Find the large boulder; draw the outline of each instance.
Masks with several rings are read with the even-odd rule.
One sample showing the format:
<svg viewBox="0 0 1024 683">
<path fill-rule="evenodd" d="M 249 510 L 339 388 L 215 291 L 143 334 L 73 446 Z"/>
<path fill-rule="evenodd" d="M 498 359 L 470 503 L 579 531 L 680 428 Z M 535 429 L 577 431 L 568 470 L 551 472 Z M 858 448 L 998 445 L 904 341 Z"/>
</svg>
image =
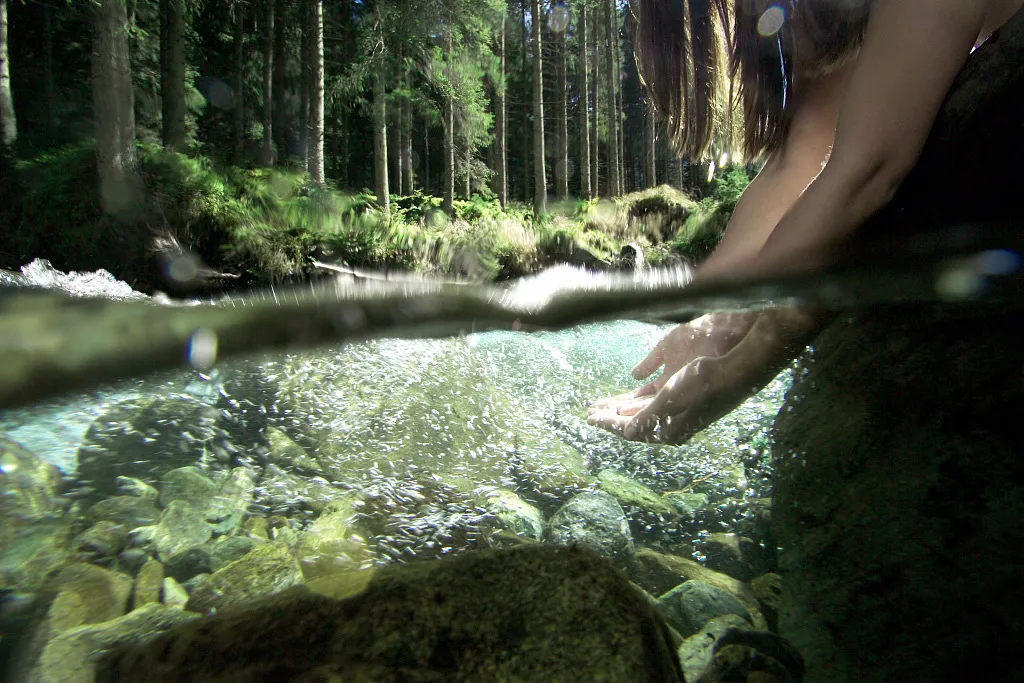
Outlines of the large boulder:
<svg viewBox="0 0 1024 683">
<path fill-rule="evenodd" d="M 177 627 L 150 642 L 115 652 L 108 658 L 98 680 L 198 681 L 245 680 L 460 681 L 502 680 L 563 682 L 589 680 L 655 683 L 683 681 L 668 629 L 654 608 L 608 562 L 587 551 L 532 545 L 505 551 L 481 551 L 446 560 L 389 567 L 374 573 L 360 594 L 342 601 L 302 588 L 262 603 Z"/>
<path fill-rule="evenodd" d="M 17 443 L 0 437 L 0 589 L 32 592 L 39 588 L 47 573 L 67 560 L 71 535 L 71 527 L 69 517 L 60 504 L 59 489 L 61 478 L 57 469 Z"/>
<path fill-rule="evenodd" d="M 794 409 L 781 412 L 776 425 L 777 480 L 773 502 L 773 521 L 785 587 L 779 633 L 793 641 L 808 660 L 808 681 L 948 680 L 956 672 L 969 679 L 986 670 L 985 680 L 1002 681 L 1020 666 L 1004 657 L 1002 642 L 1018 642 L 1024 635 L 1019 616 L 1024 606 L 1024 585 L 1018 576 L 1024 553 L 1016 539 L 1024 537 L 1024 468 L 1017 425 L 1002 416 L 1024 407 L 1024 365 L 1011 332 L 1020 312 L 987 315 L 975 309 L 890 309 L 842 318 L 819 338 L 789 399 Z"/>
</svg>

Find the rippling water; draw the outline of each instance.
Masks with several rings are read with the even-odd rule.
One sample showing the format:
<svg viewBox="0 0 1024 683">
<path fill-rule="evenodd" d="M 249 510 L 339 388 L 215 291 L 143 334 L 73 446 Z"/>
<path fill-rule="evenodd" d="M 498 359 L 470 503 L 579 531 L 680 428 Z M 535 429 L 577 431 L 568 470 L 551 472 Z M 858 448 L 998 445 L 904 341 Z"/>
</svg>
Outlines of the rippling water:
<svg viewBox="0 0 1024 683">
<path fill-rule="evenodd" d="M 254 515 L 281 515 L 300 522 L 317 518 L 325 500 L 358 496 L 371 562 L 405 561 L 421 554 L 445 554 L 486 543 L 503 529 L 489 500 L 499 491 L 512 492 L 548 517 L 574 493 L 603 486 L 600 479 L 620 475 L 656 497 L 673 490 L 707 495 L 707 507 L 689 515 L 667 514 L 656 505 L 625 507 L 636 535 L 654 545 L 690 544 L 709 532 L 731 530 L 752 517 L 749 501 L 768 495 L 766 431 L 788 384 L 788 371 L 733 413 L 685 446 L 635 444 L 586 424 L 586 406 L 596 398 L 636 387 L 628 372 L 670 327 L 631 321 L 579 325 L 555 332 L 490 331 L 435 339 L 377 339 L 339 346 L 216 363 L 212 370 L 181 369 L 128 379 L 0 413 L 0 433 L 56 465 L 69 477 L 73 494 L 91 500 L 115 493 L 113 477 L 122 473 L 157 484 L 171 467 L 196 464 L 211 475 L 240 464 L 257 472 L 258 486 L 247 511 Z M 71 277 L 35 263 L 24 274 L 31 283 L 89 296 L 129 299 L 141 297 L 102 273 Z M 511 295 L 522 301 L 550 295 L 553 274 L 547 274 L 536 289 Z M 575 270 L 560 275 L 581 278 Z"/>
</svg>

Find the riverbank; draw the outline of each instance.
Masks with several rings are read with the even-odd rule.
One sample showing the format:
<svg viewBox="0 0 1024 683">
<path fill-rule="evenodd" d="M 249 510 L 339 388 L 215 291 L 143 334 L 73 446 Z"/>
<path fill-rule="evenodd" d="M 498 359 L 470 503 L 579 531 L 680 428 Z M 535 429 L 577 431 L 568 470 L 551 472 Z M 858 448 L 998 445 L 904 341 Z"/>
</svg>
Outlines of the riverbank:
<svg viewBox="0 0 1024 683">
<path fill-rule="evenodd" d="M 13 202 L 4 213 L 0 252 L 0 267 L 14 269 L 36 258 L 45 258 L 62 270 L 92 271 L 102 267 L 141 291 L 175 288 L 183 282 L 166 276 L 183 253 L 194 274 L 187 289 L 203 291 L 305 280 L 323 273 L 317 262 L 363 268 L 412 270 L 478 281 L 502 280 L 529 274 L 551 264 L 568 261 L 597 268 L 615 267 L 625 244 L 638 246 L 648 262 L 699 261 L 715 247 L 746 178 L 742 171 L 720 173 L 710 196 L 698 202 L 672 187 L 662 186 L 611 200 L 553 202 L 550 214 L 536 220 L 526 205 L 510 204 L 504 211 L 495 198 L 476 195 L 470 200 L 456 200 L 453 218 L 441 211 L 441 199 L 420 193 L 391 197 L 391 211 L 385 214 L 370 191 L 348 192 L 333 187 L 317 188 L 305 172 L 224 166 L 203 157 L 187 157 L 147 143 L 138 145 L 142 188 L 120 216 L 105 215 L 98 202 L 95 148 L 91 143 L 71 146 L 16 163 L 9 185 Z"/>
</svg>

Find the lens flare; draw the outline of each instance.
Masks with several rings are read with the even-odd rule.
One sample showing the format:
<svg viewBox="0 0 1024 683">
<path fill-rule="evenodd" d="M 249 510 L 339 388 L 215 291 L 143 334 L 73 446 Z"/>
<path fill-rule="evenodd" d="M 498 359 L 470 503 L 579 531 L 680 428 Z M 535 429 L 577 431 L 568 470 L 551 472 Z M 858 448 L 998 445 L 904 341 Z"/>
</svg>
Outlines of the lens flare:
<svg viewBox="0 0 1024 683">
<path fill-rule="evenodd" d="M 758 30 L 759 34 L 765 37 L 773 37 L 781 30 L 785 22 L 785 12 L 783 8 L 777 5 L 773 5 L 766 10 L 761 16 L 758 21 Z"/>
</svg>

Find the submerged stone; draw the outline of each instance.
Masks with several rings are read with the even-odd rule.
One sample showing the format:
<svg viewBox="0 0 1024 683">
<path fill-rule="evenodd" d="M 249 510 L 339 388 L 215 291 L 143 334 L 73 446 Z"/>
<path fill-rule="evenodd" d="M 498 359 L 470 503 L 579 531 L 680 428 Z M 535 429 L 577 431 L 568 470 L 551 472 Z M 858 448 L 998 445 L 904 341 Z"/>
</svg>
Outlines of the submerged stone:
<svg viewBox="0 0 1024 683">
<path fill-rule="evenodd" d="M 107 521 L 123 525 L 128 529 L 155 524 L 160 516 L 160 511 L 156 504 L 155 499 L 146 497 L 129 496 L 116 496 L 99 501 L 90 507 L 87 513 L 88 518 L 94 522 Z"/>
<path fill-rule="evenodd" d="M 214 571 L 242 557 L 259 545 L 259 541 L 247 536 L 228 536 L 220 538 L 209 547 L 211 566 Z"/>
<path fill-rule="evenodd" d="M 144 642 L 174 625 L 189 621 L 201 616 L 158 604 L 149 604 L 130 613 L 113 620 L 72 628 L 58 634 L 46 644 L 35 663 L 22 680 L 34 683 L 94 683 L 96 663 L 109 649 L 128 643 Z"/>
<path fill-rule="evenodd" d="M 371 562 L 372 558 L 365 539 L 355 526 L 355 515 L 357 499 L 350 496 L 348 500 L 342 500 L 332 503 L 317 520 L 301 533 L 295 546 L 295 553 L 306 579 L 358 568 Z"/>
<path fill-rule="evenodd" d="M 211 614 L 227 607 L 247 604 L 256 599 L 275 594 L 285 589 L 302 583 L 304 579 L 301 568 L 288 547 L 274 543 L 268 543 L 255 549 L 240 559 L 227 565 L 196 585 L 190 595 L 187 610 Z"/>
<path fill-rule="evenodd" d="M 672 642 L 661 616 L 608 562 L 587 551 L 536 545 L 505 551 L 479 551 L 446 560 L 388 567 L 353 585 L 361 593 L 340 601 L 302 587 L 244 609 L 181 625 L 148 642 L 122 648 L 104 660 L 97 681 L 126 680 L 172 681 L 177 680 L 330 680 L 390 682 L 407 681 L 547 681 L 553 683 L 584 681 L 676 683 L 683 681 Z"/>
<path fill-rule="evenodd" d="M 77 536 L 73 543 L 73 547 L 76 552 L 96 562 L 108 561 L 119 553 L 127 543 L 128 537 L 128 529 L 123 525 L 109 521 L 102 521 L 95 524 Z"/>
<path fill-rule="evenodd" d="M 519 497 L 515 492 L 501 489 L 489 489 L 481 493 L 482 503 L 497 519 L 502 528 L 510 533 L 534 540 L 541 540 L 545 526 L 543 516 L 539 510 Z"/>
<path fill-rule="evenodd" d="M 630 576 L 636 583 L 655 595 L 661 595 L 690 580 L 696 580 L 727 591 L 737 598 L 751 617 L 751 622 L 757 629 L 766 629 L 767 625 L 759 610 L 756 596 L 747 584 L 730 576 L 710 569 L 693 560 L 673 555 L 661 553 L 641 547 L 636 553 L 634 562 L 630 566 Z"/>
<path fill-rule="evenodd" d="M 164 576 L 164 566 L 156 560 L 151 558 L 139 570 L 134 580 L 132 595 L 132 608 L 137 609 L 147 604 L 160 602 Z"/>
<path fill-rule="evenodd" d="M 181 500 L 174 500 L 163 512 L 158 523 L 154 526 L 138 528 L 135 532 L 139 541 L 150 544 L 160 557 L 165 560 L 179 553 L 202 544 L 212 537 L 212 529 L 206 522 L 202 513 Z"/>
<path fill-rule="evenodd" d="M 184 609 L 189 599 L 188 593 L 184 587 L 171 577 L 165 577 L 162 586 L 162 601 L 165 605 L 179 609 Z"/>
<path fill-rule="evenodd" d="M 218 423 L 221 415 L 216 408 L 202 401 L 185 396 L 149 396 L 136 401 L 128 401 L 112 406 L 91 425 L 78 452 L 77 480 L 95 490 L 95 497 L 112 496 L 117 493 L 119 477 L 135 478 L 148 483 L 158 482 L 169 471 L 202 461 L 205 446 L 221 433 Z"/>
<path fill-rule="evenodd" d="M 678 652 L 686 681 L 696 683 L 729 683 L 735 681 L 744 681 L 748 683 L 802 683 L 804 672 L 804 664 L 799 652 L 788 643 L 776 635 L 755 630 L 743 619 L 736 615 L 726 614 L 712 619 L 681 645 Z"/>
<path fill-rule="evenodd" d="M 597 475 L 601 490 L 612 495 L 625 508 L 635 508 L 654 515 L 666 518 L 673 518 L 677 513 L 675 507 L 648 487 L 621 472 L 609 469 L 604 469 Z"/>
<path fill-rule="evenodd" d="M 621 565 L 627 563 L 633 556 L 635 549 L 629 526 L 622 508 L 612 495 L 599 491 L 579 493 L 568 501 L 549 521 L 547 539 L 556 545 L 579 545 L 615 560 Z"/>
<path fill-rule="evenodd" d="M 210 548 L 206 546 L 198 546 L 184 550 L 166 558 L 165 563 L 167 575 L 180 582 L 184 582 L 199 574 L 213 572 L 213 562 Z"/>
<path fill-rule="evenodd" d="M 63 680 L 58 678 L 40 679 L 33 673 L 46 656 L 53 656 L 48 649 L 54 638 L 67 631 L 83 625 L 101 623 L 123 615 L 133 586 L 131 577 L 86 563 L 74 563 L 66 566 L 48 580 L 38 596 L 39 608 L 17 645 L 8 670 L 14 677 L 14 682 L 44 680 Z"/>
<path fill-rule="evenodd" d="M 734 614 L 749 622 L 753 619 L 739 600 L 728 591 L 697 580 L 690 580 L 659 597 L 658 603 L 667 620 L 682 636 L 687 637 L 697 632 L 711 618 L 728 614 Z"/>
<path fill-rule="evenodd" d="M 66 560 L 71 531 L 69 521 L 59 503 L 60 473 L 56 468 L 15 442 L 0 437 L 0 588 L 32 592 L 40 586 L 46 573 Z"/>
</svg>

